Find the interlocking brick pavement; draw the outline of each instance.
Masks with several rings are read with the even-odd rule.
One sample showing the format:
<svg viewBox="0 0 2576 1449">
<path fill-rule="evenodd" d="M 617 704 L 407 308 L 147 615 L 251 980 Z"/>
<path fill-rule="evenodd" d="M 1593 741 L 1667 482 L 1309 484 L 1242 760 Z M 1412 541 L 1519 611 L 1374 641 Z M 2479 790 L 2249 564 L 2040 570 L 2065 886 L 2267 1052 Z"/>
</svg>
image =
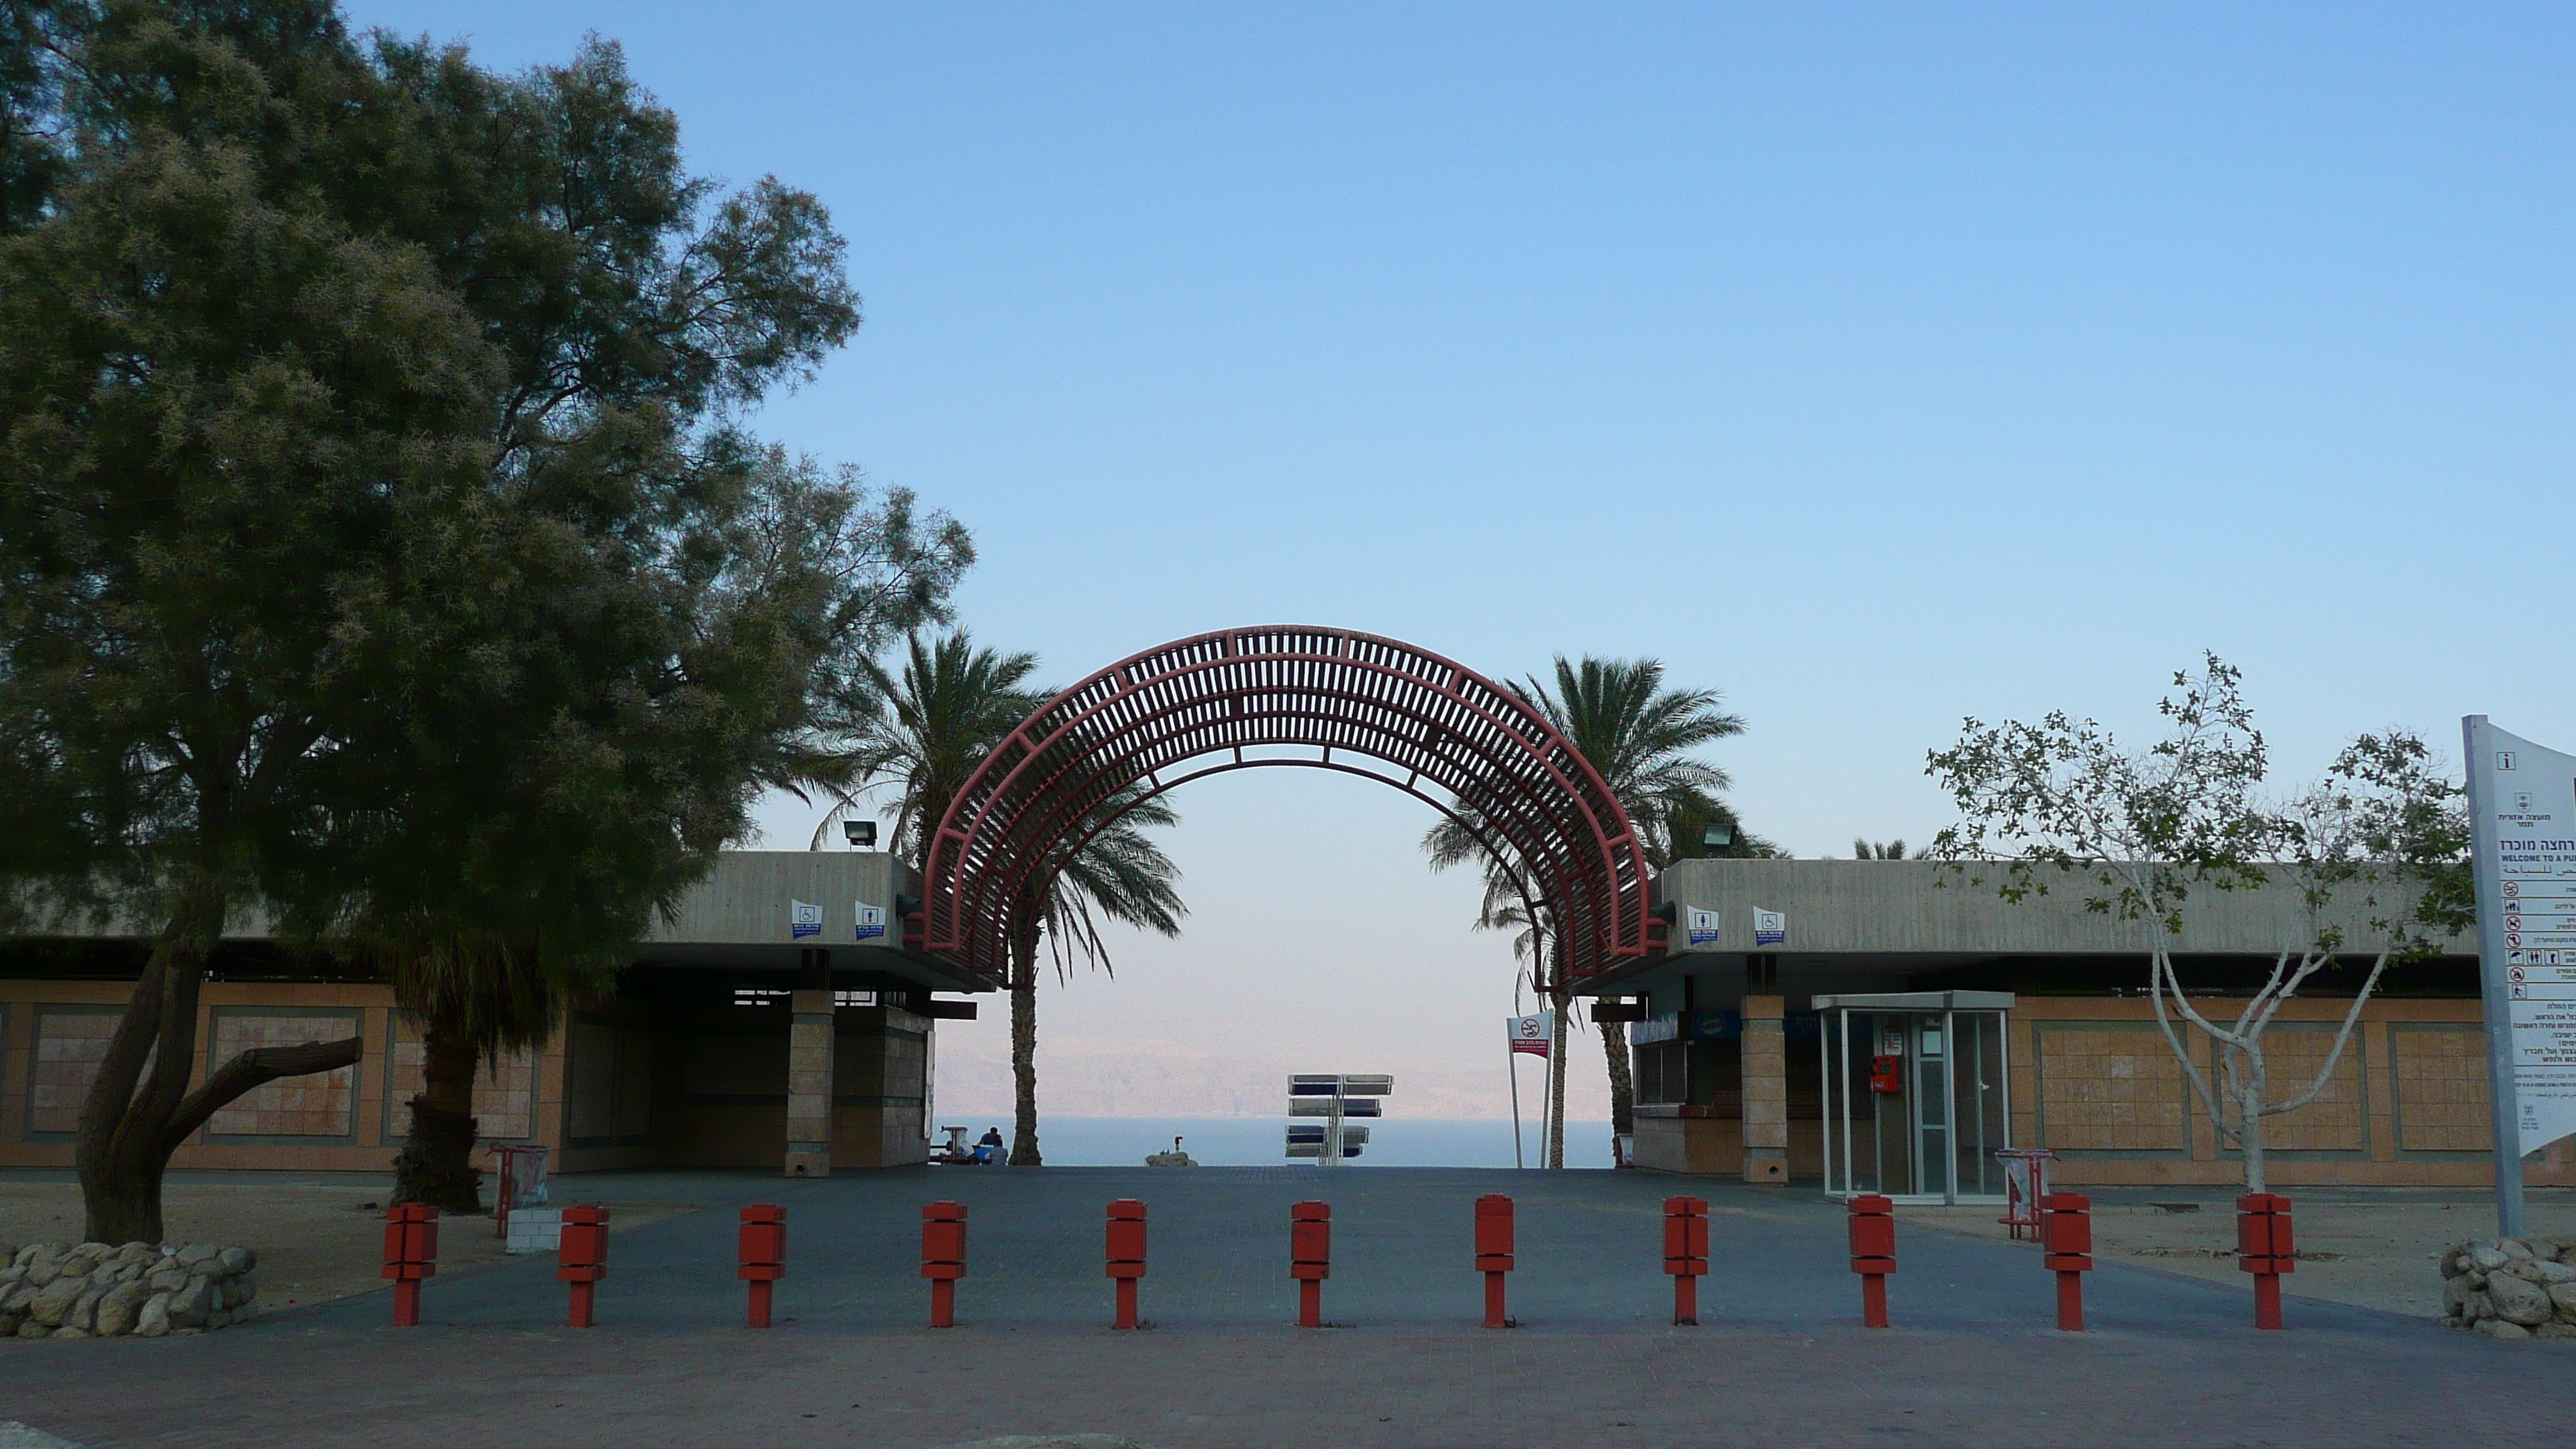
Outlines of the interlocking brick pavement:
<svg viewBox="0 0 2576 1449">
<path fill-rule="evenodd" d="M 1861 1331 L 1836 1208 L 1805 1192 L 1713 1189 L 1712 1263 L 1698 1330 L 1669 1328 L 1656 1203 L 1685 1183 L 1639 1174 L 1377 1169 L 1323 1172 L 1078 1170 L 871 1173 L 800 1184 L 744 1177 L 637 1178 L 604 1195 L 722 1198 L 720 1208 L 615 1237 L 595 1331 L 562 1329 L 563 1293 L 543 1261 L 432 1281 L 423 1329 L 392 1330 L 382 1294 L 277 1315 L 188 1340 L 0 1343 L 0 1412 L 94 1446 L 134 1445 L 942 1445 L 1012 1433 L 1113 1431 L 1168 1449 L 1235 1445 L 1954 1444 L 1964 1446 L 2494 1444 L 2563 1444 L 2576 1417 L 2576 1357 L 2554 1344 L 2498 1345 L 2373 1311 L 2293 1299 L 2291 1333 L 2255 1333 L 2245 1290 L 2107 1264 L 2088 1286 L 2094 1333 L 2053 1333 L 2049 1278 L 2029 1249 L 1901 1228 L 1892 1333 Z M 773 1331 L 744 1330 L 731 1259 L 734 1202 L 785 1201 L 792 1260 Z M 1150 1332 L 1110 1333 L 1100 1258 L 1102 1205 L 1127 1194 L 1152 1204 L 1152 1268 L 1144 1289 Z M 1472 1197 L 1496 1189 L 1519 1200 L 1521 1264 L 1511 1291 L 1521 1330 L 1484 1333 L 1467 1248 Z M 958 1330 L 924 1330 L 927 1289 L 916 1276 L 919 1203 L 935 1196 L 969 1201 L 973 1225 Z M 1335 1264 L 1325 1314 L 1349 1328 L 1298 1332 L 1286 1263 L 1286 1203 L 1312 1194 L 1335 1203 Z M 563 1178 L 559 1200 L 609 1182 Z"/>
</svg>

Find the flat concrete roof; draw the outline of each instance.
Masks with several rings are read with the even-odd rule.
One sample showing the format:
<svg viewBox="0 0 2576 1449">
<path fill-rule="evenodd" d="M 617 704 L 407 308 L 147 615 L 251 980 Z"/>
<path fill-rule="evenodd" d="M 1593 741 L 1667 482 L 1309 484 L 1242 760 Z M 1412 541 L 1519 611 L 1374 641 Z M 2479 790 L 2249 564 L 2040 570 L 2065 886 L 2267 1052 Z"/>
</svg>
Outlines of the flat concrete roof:
<svg viewBox="0 0 2576 1449">
<path fill-rule="evenodd" d="M 1576 985 L 1580 994 L 1623 994 L 1685 975 L 1729 969 L 1747 955 L 1768 953 L 1834 972 L 1875 968 L 1909 974 L 2004 957 L 2144 956 L 2140 924 L 2086 908 L 2085 898 L 2102 890 L 2086 875 L 2043 876 L 2049 890 L 2012 903 L 2000 896 L 2001 865 L 1974 862 L 1742 859 L 1692 859 L 1675 863 L 1658 879 L 1659 898 L 1679 907 L 1665 958 L 1627 965 Z M 2279 878 L 2263 889 L 2194 892 L 2173 949 L 2180 955 L 2268 956 L 2304 944 L 2312 931 L 2299 890 Z M 2323 913 L 2359 945 L 2368 941 L 2370 908 L 2352 888 Z M 2474 940 L 2465 934 L 2450 939 L 2448 954 L 2474 956 Z M 1762 929 L 1757 913 L 1772 915 L 1776 933 Z"/>
<path fill-rule="evenodd" d="M 888 985 L 967 993 L 999 990 L 999 984 L 925 954 L 901 950 L 902 924 L 894 918 L 895 894 L 919 895 L 914 872 L 885 851 L 728 851 L 720 853 L 708 877 L 684 892 L 670 916 L 656 921 L 635 952 L 635 964 L 746 971 L 795 971 L 809 948 L 829 949 L 833 970 L 874 975 Z M 100 922 L 77 920 L 49 923 L 18 937 L 150 941 L 161 925 L 127 913 Z M 254 906 L 235 912 L 224 935 L 230 940 L 257 941 L 275 939 L 265 912 Z M 862 911 L 883 912 L 873 935 L 863 935 Z"/>
</svg>

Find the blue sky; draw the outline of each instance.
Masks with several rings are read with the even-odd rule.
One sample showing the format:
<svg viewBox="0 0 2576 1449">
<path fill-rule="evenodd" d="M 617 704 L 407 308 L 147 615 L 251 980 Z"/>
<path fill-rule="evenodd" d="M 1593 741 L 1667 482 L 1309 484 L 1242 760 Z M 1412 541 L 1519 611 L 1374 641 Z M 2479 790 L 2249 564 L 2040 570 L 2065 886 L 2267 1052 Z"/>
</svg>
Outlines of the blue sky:
<svg viewBox="0 0 2576 1449">
<path fill-rule="evenodd" d="M 980 638 L 1041 653 L 1060 682 L 1163 639 L 1242 622 L 1321 622 L 1398 635 L 1499 675 L 1543 669 L 1554 652 L 1658 656 L 1677 682 L 1723 688 L 1752 730 L 1720 752 L 1747 822 L 1801 854 L 1847 853 L 1853 833 L 1924 839 L 1948 819 L 1921 766 L 1960 721 L 2064 708 L 2144 730 L 2165 675 L 2212 648 L 2240 665 L 2293 784 L 2356 730 L 2406 725 L 2457 753 L 2457 717 L 2476 710 L 2541 741 L 2576 739 L 2576 664 L 2570 664 L 2571 220 L 2576 12 L 2562 7 L 1340 7 L 710 6 L 367 0 L 356 21 L 470 41 L 487 65 L 559 60 L 596 29 L 680 116 L 693 165 L 745 183 L 768 171 L 821 195 L 847 234 L 868 323 L 815 385 L 767 409 L 766 432 L 956 512 L 984 555 L 959 603 Z M 1118 981 L 1062 992 L 1064 1028 L 1385 1057 L 1415 1048 L 1479 1061 L 1506 994 L 1498 944 L 1456 931 L 1473 890 L 1421 873 L 1412 801 L 1308 772 L 1260 772 L 1194 787 L 1172 847 L 1189 873 L 1192 936 L 1129 949 Z M 1330 1023 L 1245 1025 L 1245 994 L 1371 1003 Z"/>
</svg>

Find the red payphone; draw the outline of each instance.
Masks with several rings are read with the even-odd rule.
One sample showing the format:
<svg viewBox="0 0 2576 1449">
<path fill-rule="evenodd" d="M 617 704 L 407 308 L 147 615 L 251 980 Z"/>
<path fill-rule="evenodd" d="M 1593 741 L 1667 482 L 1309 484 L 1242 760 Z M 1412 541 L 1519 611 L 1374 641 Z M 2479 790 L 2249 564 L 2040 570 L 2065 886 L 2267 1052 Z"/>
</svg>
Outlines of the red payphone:
<svg viewBox="0 0 2576 1449">
<path fill-rule="evenodd" d="M 1872 1057 L 1870 1071 L 1870 1088 L 1875 1094 L 1896 1094 L 1902 1092 L 1902 1057 L 1897 1055 L 1877 1055 Z"/>
</svg>

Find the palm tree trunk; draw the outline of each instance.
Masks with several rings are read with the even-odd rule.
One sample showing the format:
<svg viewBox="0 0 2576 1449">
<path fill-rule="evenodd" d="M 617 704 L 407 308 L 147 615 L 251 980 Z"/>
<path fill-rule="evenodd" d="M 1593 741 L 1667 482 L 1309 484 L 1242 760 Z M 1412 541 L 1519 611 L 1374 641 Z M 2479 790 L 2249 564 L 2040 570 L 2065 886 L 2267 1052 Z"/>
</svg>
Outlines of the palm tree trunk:
<svg viewBox="0 0 2576 1449">
<path fill-rule="evenodd" d="M 431 1203 L 447 1213 L 480 1213 L 479 1171 L 471 1162 L 479 1124 L 472 1114 L 472 1092 L 479 1054 L 470 1040 L 432 1020 L 423 1026 L 424 1091 L 411 1100 L 411 1132 L 395 1161 L 394 1203 Z"/>
<path fill-rule="evenodd" d="M 1010 981 L 1012 1070 L 1014 1086 L 1014 1134 L 1008 1161 L 1011 1166 L 1043 1166 L 1038 1134 L 1035 1057 L 1036 1037 L 1036 975 L 1037 927 L 1033 920 L 1024 925 L 1015 923 L 1012 942 L 1012 969 Z"/>
<path fill-rule="evenodd" d="M 1633 1133 L 1633 1080 L 1625 1030 L 1620 1024 L 1600 1021 L 1596 1016 L 1594 1023 L 1602 1035 L 1611 1094 L 1614 1133 L 1613 1162 L 1617 1161 L 1617 1138 Z"/>
<path fill-rule="evenodd" d="M 1561 1170 L 1564 1166 L 1564 1112 L 1569 996 L 1560 983 L 1551 987 L 1550 997 L 1554 1010 L 1551 1055 L 1549 1128 L 1546 1151 L 1546 1167 Z"/>
</svg>

